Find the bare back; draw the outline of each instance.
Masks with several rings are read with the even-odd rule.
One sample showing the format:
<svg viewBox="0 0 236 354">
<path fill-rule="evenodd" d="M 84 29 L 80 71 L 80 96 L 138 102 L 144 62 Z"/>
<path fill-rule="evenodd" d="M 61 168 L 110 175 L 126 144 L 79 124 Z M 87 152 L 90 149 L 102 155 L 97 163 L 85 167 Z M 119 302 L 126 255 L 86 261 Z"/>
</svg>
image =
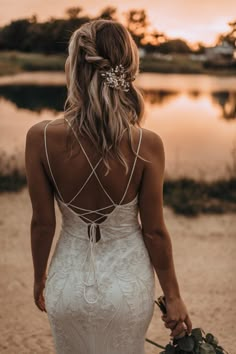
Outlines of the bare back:
<svg viewBox="0 0 236 354">
<path fill-rule="evenodd" d="M 68 148 L 68 125 L 63 118 L 52 121 L 43 121 L 33 126 L 27 134 L 26 149 L 26 160 L 28 184 L 33 208 L 33 214 L 44 223 L 55 223 L 55 213 L 53 205 L 53 196 L 56 192 L 55 183 L 52 178 L 52 173 L 65 203 L 70 201 L 77 193 L 91 173 L 91 168 L 74 135 L 70 134 L 73 146 L 72 152 Z M 155 132 L 142 128 L 142 140 L 140 146 L 139 155 L 146 160 L 137 158 L 135 166 L 123 203 L 128 203 L 138 196 L 138 201 L 141 221 L 144 232 L 148 233 L 164 227 L 163 208 L 164 151 L 162 140 Z M 123 166 L 117 159 L 110 159 L 110 172 L 106 175 L 106 166 L 101 162 L 95 169 L 98 177 L 107 193 L 115 203 L 119 203 L 126 189 L 134 162 L 135 156 L 128 143 L 128 133 L 125 131 L 120 145 L 120 149 L 126 158 L 129 170 L 127 175 Z M 77 198 L 73 199 L 73 205 L 90 210 L 97 210 L 111 205 L 109 198 L 101 187 L 96 176 L 92 175 L 86 186 L 82 189 Z M 94 168 L 101 157 L 88 138 L 77 136 L 90 160 Z M 139 146 L 140 131 L 137 127 L 131 126 L 135 152 Z M 50 171 L 45 149 L 45 128 L 47 124 L 46 138 L 48 157 L 51 169 Z M 97 218 L 97 214 L 90 213 L 89 217 L 92 222 Z M 114 206 L 106 209 L 107 214 L 113 210 Z M 100 220 L 101 223 L 105 218 Z"/>
<path fill-rule="evenodd" d="M 49 121 L 44 128 L 45 157 L 44 166 L 47 172 L 48 176 L 52 182 L 60 199 L 66 203 L 69 203 L 73 210 L 85 208 L 92 210 L 100 210 L 106 207 L 108 212 L 114 208 L 113 204 L 126 203 L 135 198 L 138 193 L 141 180 L 143 166 L 140 159 L 135 156 L 129 146 L 127 133 L 124 136 L 121 143 L 122 151 L 127 159 L 128 167 L 128 172 L 126 175 L 124 167 L 118 160 L 110 159 L 111 171 L 105 176 L 106 169 L 97 151 L 87 137 L 78 136 L 71 126 L 70 122 L 59 119 L 53 122 Z M 133 128 L 132 131 L 135 151 L 139 152 L 141 144 L 141 129 Z M 70 135 L 69 145 L 73 144 L 72 150 L 68 151 L 68 129 L 72 129 L 74 134 Z M 96 219 L 96 212 L 90 214 L 90 220 Z"/>
</svg>

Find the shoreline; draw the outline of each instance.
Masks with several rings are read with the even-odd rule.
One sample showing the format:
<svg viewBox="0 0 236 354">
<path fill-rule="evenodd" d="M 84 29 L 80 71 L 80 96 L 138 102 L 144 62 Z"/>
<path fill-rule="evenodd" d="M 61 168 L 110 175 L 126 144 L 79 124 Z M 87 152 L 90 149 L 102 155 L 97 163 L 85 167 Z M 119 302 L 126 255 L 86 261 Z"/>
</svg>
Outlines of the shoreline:
<svg viewBox="0 0 236 354">
<path fill-rule="evenodd" d="M 228 75 L 208 75 L 200 73 L 199 74 L 181 73 L 168 73 L 146 72 L 140 72 L 135 80 L 136 86 L 140 89 L 148 92 L 150 91 L 157 92 L 158 90 L 163 91 L 176 93 L 177 92 L 193 92 L 193 91 L 210 94 L 217 92 L 230 91 L 235 92 L 236 82 L 236 76 Z M 12 86 L 33 86 L 37 87 L 42 86 L 62 86 L 66 87 L 65 73 L 62 71 L 25 71 L 12 74 L 7 74 L 3 76 L 0 76 L 0 88 Z M 182 82 L 183 74 L 185 80 Z"/>
<path fill-rule="evenodd" d="M 236 176 L 217 180 L 209 182 L 201 180 L 197 180 L 187 177 L 177 178 L 175 179 L 167 177 L 164 180 L 163 192 L 164 206 L 172 209 L 175 214 L 179 214 L 188 217 L 195 217 L 199 215 L 219 214 L 236 213 Z M 19 171 L 17 169 L 8 175 L 0 174 L 0 196 L 6 193 L 13 194 L 26 189 L 27 183 L 24 173 Z"/>
<path fill-rule="evenodd" d="M 48 55 L 41 53 L 32 52 L 32 53 L 13 51 L 0 51 L 0 77 L 4 77 L 6 75 L 13 75 L 18 73 L 47 71 L 52 72 L 64 72 L 64 68 L 66 57 L 64 54 L 52 54 Z M 191 60 L 188 55 L 172 54 L 173 60 L 169 61 L 148 56 L 140 59 L 140 72 L 144 73 L 175 74 L 207 75 L 214 76 L 236 76 L 236 68 L 228 69 L 229 68 L 213 69 L 204 68 L 201 62 Z"/>
</svg>

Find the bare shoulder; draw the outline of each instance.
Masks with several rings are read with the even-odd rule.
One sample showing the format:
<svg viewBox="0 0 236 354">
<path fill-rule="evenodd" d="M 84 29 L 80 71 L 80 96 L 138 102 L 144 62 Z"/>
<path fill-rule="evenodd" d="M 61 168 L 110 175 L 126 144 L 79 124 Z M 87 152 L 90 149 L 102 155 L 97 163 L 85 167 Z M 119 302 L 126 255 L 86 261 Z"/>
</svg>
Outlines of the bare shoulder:
<svg viewBox="0 0 236 354">
<path fill-rule="evenodd" d="M 145 156 L 144 157 L 150 158 L 155 157 L 155 158 L 159 156 L 161 158 L 163 157 L 164 153 L 164 146 L 163 142 L 161 138 L 158 134 L 153 131 L 143 128 L 142 129 L 143 133 L 142 144 L 142 151 Z"/>
<path fill-rule="evenodd" d="M 53 129 L 54 131 L 53 127 L 61 126 L 64 121 L 63 119 L 59 118 L 57 119 L 51 120 L 47 120 L 41 121 L 31 126 L 27 133 L 26 137 L 26 141 L 29 143 L 34 144 L 38 144 L 43 141 L 44 131 L 46 126 L 50 123 L 50 133 Z"/>
<path fill-rule="evenodd" d="M 49 120 L 45 120 L 37 123 L 30 127 L 28 131 L 27 132 L 26 139 L 29 140 L 35 141 L 36 138 L 38 140 L 40 136 L 42 136 L 45 127 L 47 123 L 52 122 Z"/>
<path fill-rule="evenodd" d="M 44 120 L 31 126 L 26 135 L 26 155 L 33 156 L 40 156 L 42 155 L 44 140 L 44 129 L 46 125 L 50 122 L 52 122 L 49 120 Z"/>
</svg>

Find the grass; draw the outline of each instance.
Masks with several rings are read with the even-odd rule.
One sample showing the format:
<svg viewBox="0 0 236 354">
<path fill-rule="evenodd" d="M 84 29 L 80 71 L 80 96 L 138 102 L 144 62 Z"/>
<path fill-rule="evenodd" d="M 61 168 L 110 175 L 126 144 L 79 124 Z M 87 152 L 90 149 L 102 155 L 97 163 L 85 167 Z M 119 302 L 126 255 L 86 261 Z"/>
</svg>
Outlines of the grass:
<svg viewBox="0 0 236 354">
<path fill-rule="evenodd" d="M 196 181 L 193 179 L 184 177 L 180 179 L 166 179 L 164 185 L 164 205 L 172 208 L 176 214 L 181 214 L 187 216 L 195 216 L 201 213 L 217 213 L 219 214 L 227 212 L 236 212 L 236 178 L 234 177 L 224 180 L 219 180 L 211 182 L 206 182 Z M 17 192 L 27 185 L 26 178 L 23 171 L 15 169 L 10 172 L 4 173 L 0 173 L 0 193 L 5 192 Z"/>
<path fill-rule="evenodd" d="M 180 54 L 174 54 L 170 56 L 172 56 L 172 60 L 170 61 L 165 60 L 157 58 L 154 58 L 149 55 L 141 59 L 141 63 L 140 66 L 141 72 L 169 73 L 193 74 L 197 74 L 220 75 L 236 75 L 236 67 L 233 69 L 215 69 L 205 68 L 202 62 L 190 60 L 188 55 Z"/>
<path fill-rule="evenodd" d="M 26 71 L 63 71 L 66 57 L 66 55 L 62 54 L 48 55 L 40 53 L 29 53 L 14 51 L 0 51 L 0 76 L 14 74 Z M 217 70 L 204 68 L 201 62 L 193 61 L 189 59 L 187 55 L 174 54 L 171 61 L 167 61 L 159 58 L 154 58 L 149 55 L 141 59 L 140 72 L 172 73 L 201 74 L 236 75 L 236 69 L 228 70 Z"/>
<path fill-rule="evenodd" d="M 24 187 L 26 186 L 26 178 L 24 174 L 16 169 L 11 172 L 12 173 L 2 174 L 1 172 L 0 177 L 0 193 L 5 192 L 15 192 L 19 191 Z"/>
<path fill-rule="evenodd" d="M 14 74 L 26 71 L 60 71 L 64 70 L 64 67 L 66 56 L 61 54 L 53 55 L 49 55 L 38 53 L 26 53 L 14 51 L 0 51 L 0 76 Z"/>
<path fill-rule="evenodd" d="M 182 214 L 188 216 L 195 216 L 201 213 L 217 213 L 219 214 L 227 212 L 236 212 L 236 178 L 234 177 L 224 180 L 223 179 L 210 182 L 200 181 L 196 181 L 193 179 L 185 177 L 177 180 L 172 179 L 166 180 L 164 184 L 164 204 L 171 207 L 177 214 Z"/>
<path fill-rule="evenodd" d="M 199 62 L 189 60 L 189 58 L 185 55 L 172 55 L 173 59 L 171 61 L 167 61 L 162 59 L 155 59 L 149 56 L 145 56 L 147 57 L 141 59 L 141 63 L 140 68 L 142 72 L 146 72 L 169 73 L 184 73 L 199 74 L 203 73 L 203 68 L 201 63 Z"/>
<path fill-rule="evenodd" d="M 166 175 L 163 188 L 164 205 L 170 207 L 177 214 L 181 214 L 187 216 L 195 216 L 202 213 L 209 213 L 220 214 L 228 212 L 236 213 L 236 146 L 232 148 L 231 157 L 231 163 L 226 166 L 226 178 L 222 178 L 214 181 L 197 180 L 187 177 L 181 177 L 177 179 L 171 178 Z M 19 154 L 8 156 L 6 152 L 2 151 L 0 155 L 0 193 L 7 192 L 15 192 L 19 191 L 26 186 L 27 182 L 25 175 L 25 171 L 23 167 L 17 167 L 18 157 Z"/>
</svg>

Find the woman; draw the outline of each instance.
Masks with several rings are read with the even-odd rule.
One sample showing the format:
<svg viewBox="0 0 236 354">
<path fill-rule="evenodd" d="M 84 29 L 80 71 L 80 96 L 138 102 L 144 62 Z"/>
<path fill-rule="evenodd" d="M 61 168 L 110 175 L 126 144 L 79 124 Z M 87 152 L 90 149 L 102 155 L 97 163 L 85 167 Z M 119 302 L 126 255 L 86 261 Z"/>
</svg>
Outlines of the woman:
<svg viewBox="0 0 236 354">
<path fill-rule="evenodd" d="M 143 112 L 143 99 L 133 83 L 139 69 L 138 50 L 128 31 L 117 21 L 97 20 L 84 25 L 74 32 L 69 42 L 69 54 L 65 66 L 68 94 L 63 118 L 36 124 L 28 131 L 26 145 L 26 171 L 33 212 L 31 226 L 31 240 L 34 269 L 34 297 L 37 307 L 48 314 L 57 353 L 66 354 L 106 354 L 144 354 L 145 335 L 154 311 L 154 274 L 155 270 L 167 301 L 167 315 L 163 319 L 174 337 L 186 329 L 191 333 L 191 322 L 185 305 L 180 294 L 173 263 L 171 241 L 163 217 L 163 202 L 164 150 L 161 138 L 157 134 L 139 127 Z M 55 229 L 54 195 L 62 215 L 62 225 L 60 235 L 46 277 L 46 268 Z"/>
</svg>

